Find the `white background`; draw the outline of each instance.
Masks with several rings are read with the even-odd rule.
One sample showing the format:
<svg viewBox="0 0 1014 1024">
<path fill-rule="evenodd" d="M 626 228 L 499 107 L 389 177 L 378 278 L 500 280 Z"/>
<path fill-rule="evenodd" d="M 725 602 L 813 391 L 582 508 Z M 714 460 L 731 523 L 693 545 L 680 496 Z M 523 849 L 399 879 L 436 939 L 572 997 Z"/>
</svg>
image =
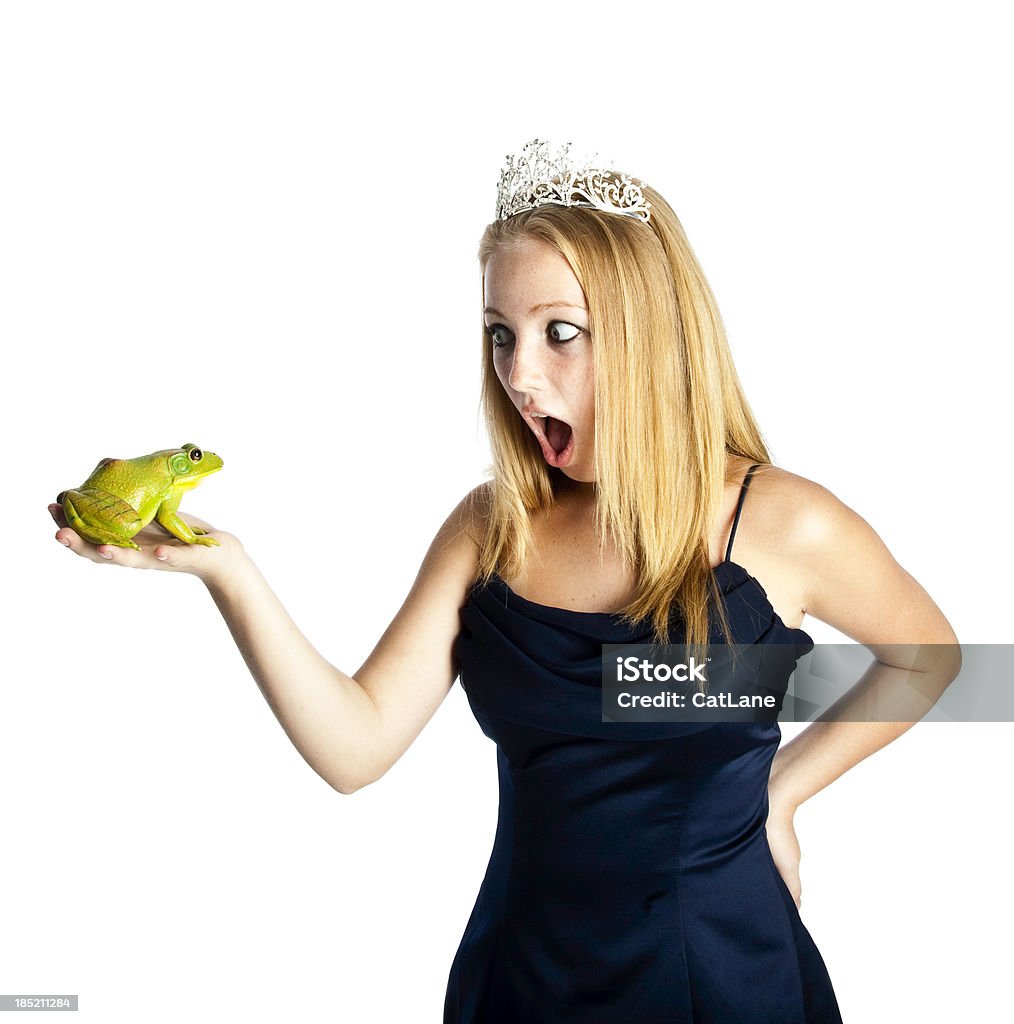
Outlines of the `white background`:
<svg viewBox="0 0 1014 1024">
<path fill-rule="evenodd" d="M 478 415 L 480 282 L 475 252 L 505 155 L 536 135 L 595 149 L 661 190 L 677 211 L 717 296 L 748 396 L 779 465 L 823 484 L 864 517 L 943 609 L 963 643 L 1011 642 L 1009 514 L 1010 237 L 1009 46 L 998 4 L 858 4 L 483 6 L 204 3 L 6 3 L 0 16 L 3 396 L 5 562 L 0 730 L 0 993 L 79 993 L 81 1021 L 439 1021 L 448 970 L 487 864 L 497 815 L 495 748 L 477 727 L 458 683 L 413 746 L 380 782 L 348 797 L 332 791 L 300 758 L 259 693 L 204 587 L 192 577 L 92 565 L 57 545 L 46 505 L 106 456 L 130 457 L 192 441 L 224 456 L 225 469 L 182 502 L 187 510 L 237 534 L 307 636 L 340 669 L 357 670 L 404 599 L 435 530 L 463 494 L 484 478 L 489 453 Z M 1009 1010 L 1009 725 L 922 723 L 803 805 L 795 819 L 802 847 L 803 917 L 828 965 L 847 1024 L 998 1019 Z M 842 638 L 809 618 L 804 624 L 818 642 Z"/>
</svg>

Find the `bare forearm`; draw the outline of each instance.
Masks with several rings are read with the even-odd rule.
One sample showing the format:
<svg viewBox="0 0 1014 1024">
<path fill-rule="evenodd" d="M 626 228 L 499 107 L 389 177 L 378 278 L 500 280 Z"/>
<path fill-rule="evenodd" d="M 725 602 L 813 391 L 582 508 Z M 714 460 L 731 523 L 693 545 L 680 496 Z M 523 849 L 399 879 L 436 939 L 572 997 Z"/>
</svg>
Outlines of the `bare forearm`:
<svg viewBox="0 0 1014 1024">
<path fill-rule="evenodd" d="M 243 553 L 226 579 L 205 579 L 205 583 L 263 695 L 293 744 L 311 767 L 335 789 L 348 794 L 370 780 L 370 754 L 375 752 L 379 718 L 375 703 L 356 681 L 330 664 L 302 634 L 253 562 Z"/>
<path fill-rule="evenodd" d="M 915 723 L 845 722 L 818 721 L 811 724 L 791 741 L 780 748 L 772 765 L 769 787 L 772 804 L 778 803 L 794 808 L 824 788 L 862 760 L 888 744 L 910 728 Z"/>
<path fill-rule="evenodd" d="M 823 715 L 777 752 L 772 765 L 769 788 L 772 803 L 792 810 L 834 781 L 855 765 L 900 736 L 926 714 L 959 671 L 960 657 L 954 658 L 955 649 L 945 645 L 916 645 L 913 649 L 920 653 L 926 663 L 919 669 L 874 661 L 858 682 Z"/>
</svg>

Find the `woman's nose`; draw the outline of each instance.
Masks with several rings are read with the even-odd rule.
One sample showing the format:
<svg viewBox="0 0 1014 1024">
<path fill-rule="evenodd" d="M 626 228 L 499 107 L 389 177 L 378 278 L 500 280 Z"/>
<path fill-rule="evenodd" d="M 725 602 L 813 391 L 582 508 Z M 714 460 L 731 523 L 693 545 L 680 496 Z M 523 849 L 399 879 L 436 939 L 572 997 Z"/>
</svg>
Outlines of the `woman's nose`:
<svg viewBox="0 0 1014 1024">
<path fill-rule="evenodd" d="M 533 385 L 537 385 L 543 380 L 543 370 L 537 346 L 530 342 L 526 343 L 519 340 L 515 342 L 514 351 L 508 381 L 513 390 L 521 392 L 530 390 Z"/>
</svg>

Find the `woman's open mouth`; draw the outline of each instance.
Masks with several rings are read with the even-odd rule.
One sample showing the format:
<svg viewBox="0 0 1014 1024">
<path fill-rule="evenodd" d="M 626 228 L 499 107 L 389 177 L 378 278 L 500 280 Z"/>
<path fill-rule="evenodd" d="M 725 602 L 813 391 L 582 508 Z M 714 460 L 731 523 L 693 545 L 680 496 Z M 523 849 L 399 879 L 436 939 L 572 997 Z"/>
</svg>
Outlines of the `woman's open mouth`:
<svg viewBox="0 0 1014 1024">
<path fill-rule="evenodd" d="M 563 468 L 569 463 L 573 454 L 574 442 L 573 430 L 569 424 L 560 419 L 537 411 L 524 413 L 539 442 L 546 460 L 552 467 Z"/>
</svg>

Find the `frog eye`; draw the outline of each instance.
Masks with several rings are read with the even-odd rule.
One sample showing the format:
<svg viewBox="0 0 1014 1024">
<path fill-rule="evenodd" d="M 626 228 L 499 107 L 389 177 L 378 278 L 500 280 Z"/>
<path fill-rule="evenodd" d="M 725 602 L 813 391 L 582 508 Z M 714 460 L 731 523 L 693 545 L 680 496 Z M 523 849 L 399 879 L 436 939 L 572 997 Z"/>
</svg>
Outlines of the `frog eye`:
<svg viewBox="0 0 1014 1024">
<path fill-rule="evenodd" d="M 203 457 L 202 451 L 198 447 L 193 447 L 189 452 L 189 457 L 192 461 L 196 463 L 201 461 Z"/>
</svg>

